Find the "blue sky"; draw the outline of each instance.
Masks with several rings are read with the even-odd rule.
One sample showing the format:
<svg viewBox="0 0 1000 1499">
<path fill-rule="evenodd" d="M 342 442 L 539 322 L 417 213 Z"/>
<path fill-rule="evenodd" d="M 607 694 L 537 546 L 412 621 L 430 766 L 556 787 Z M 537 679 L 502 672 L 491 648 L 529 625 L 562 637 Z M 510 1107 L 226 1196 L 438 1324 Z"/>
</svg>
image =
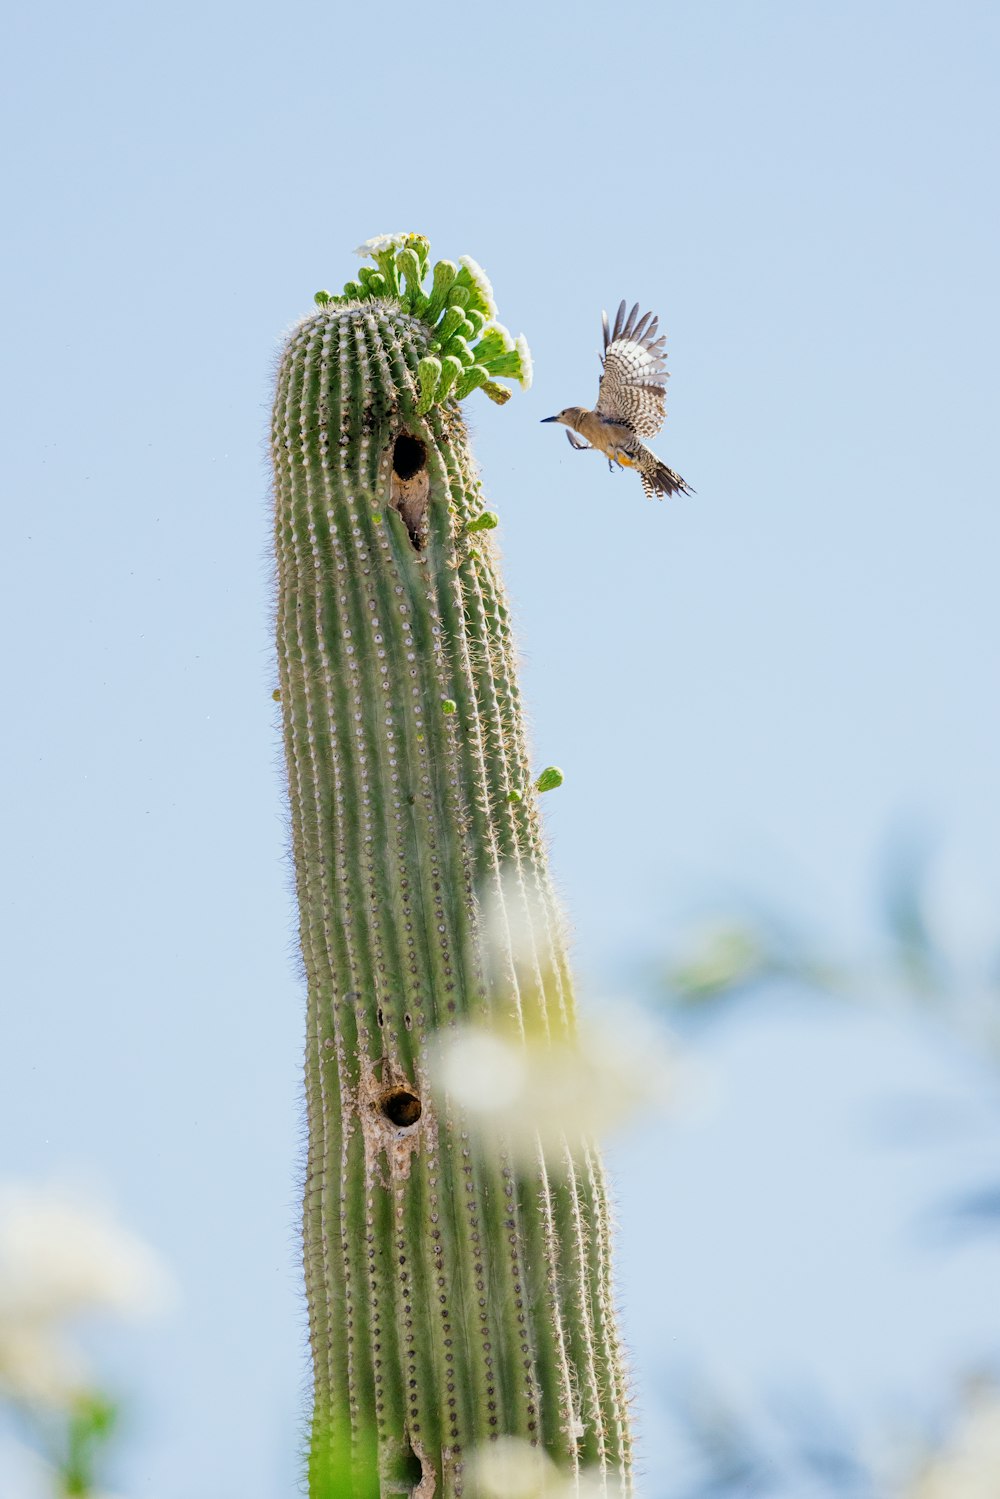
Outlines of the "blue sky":
<svg viewBox="0 0 1000 1499">
<path fill-rule="evenodd" d="M 923 825 L 992 902 L 1000 874 L 996 423 L 999 241 L 995 181 L 1000 12 L 990 3 L 689 3 L 459 8 L 97 4 L 34 5 L 9 21 L 3 60 L 5 179 L 3 446 L 6 692 L 0 1161 L 10 1173 L 94 1179 L 173 1264 L 185 1299 L 174 1320 L 109 1352 L 136 1405 L 135 1430 L 117 1486 L 133 1495 L 260 1499 L 291 1490 L 304 1370 L 295 1247 L 301 1023 L 273 687 L 266 427 L 280 333 L 356 268 L 352 247 L 374 233 L 419 228 L 439 255 L 473 254 L 491 274 L 504 322 L 530 339 L 536 384 L 500 411 L 475 394 L 466 404 L 514 599 L 536 758 L 563 766 L 567 784 L 546 802 L 554 868 L 577 934 L 578 965 L 594 1001 L 620 991 L 690 915 L 742 891 L 790 910 L 841 951 L 862 952 L 874 936 L 877 859 L 892 828 Z M 975 1094 L 964 1057 L 885 1018 L 817 1018 L 782 1000 L 759 1020 L 745 1012 L 698 1042 L 724 1082 L 717 1112 L 698 1128 L 654 1124 L 616 1151 L 624 1304 L 644 1406 L 669 1360 L 707 1362 L 738 1381 L 806 1378 L 869 1407 L 925 1399 L 985 1345 L 1000 1348 L 995 1251 L 944 1261 L 909 1244 L 910 1211 L 952 1168 L 874 1153 L 858 1121 L 869 1095 L 924 1086 Z M 660 506 L 538 419 L 595 394 L 600 311 L 625 297 L 655 308 L 670 338 L 669 422 L 656 447 L 698 496 Z M 650 1436 L 649 1495 L 667 1495 Z M 793 1257 L 813 1275 L 774 1276 Z"/>
</svg>

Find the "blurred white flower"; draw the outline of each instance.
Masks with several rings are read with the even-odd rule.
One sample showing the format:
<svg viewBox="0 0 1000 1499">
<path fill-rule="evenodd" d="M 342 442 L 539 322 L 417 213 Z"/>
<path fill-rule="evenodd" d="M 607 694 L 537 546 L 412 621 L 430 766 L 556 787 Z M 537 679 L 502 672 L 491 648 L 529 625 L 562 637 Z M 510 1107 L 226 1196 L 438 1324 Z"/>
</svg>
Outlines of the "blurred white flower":
<svg viewBox="0 0 1000 1499">
<path fill-rule="evenodd" d="M 985 1385 L 974 1389 L 952 1442 L 929 1461 L 915 1483 L 906 1492 L 906 1499 L 1000 1499 L 1000 1392 L 995 1386 Z"/>
<path fill-rule="evenodd" d="M 472 1499 L 597 1499 L 608 1492 L 597 1473 L 589 1474 L 584 1470 L 578 1478 L 561 1472 L 543 1451 L 518 1438 L 502 1437 L 475 1451 L 469 1460 L 468 1473 Z"/>
<path fill-rule="evenodd" d="M 67 1492 L 57 1468 L 36 1451 L 10 1438 L 0 1437 L 0 1476 L 3 1499 L 53 1499 L 54 1495 L 63 1496 Z M 86 1499 L 122 1499 L 104 1490 L 87 1488 Z"/>
<path fill-rule="evenodd" d="M 568 1030 L 561 1013 L 568 1000 L 563 973 L 555 967 L 563 920 L 551 897 L 513 869 L 507 869 L 497 887 L 482 893 L 480 901 L 484 959 L 493 1000 L 489 1024 L 471 1023 L 441 1035 L 430 1065 L 432 1085 L 462 1110 L 471 1130 L 502 1138 L 509 1151 L 527 1161 L 533 1160 L 539 1143 L 550 1153 L 550 1166 L 561 1160 L 563 1143 L 605 1133 L 641 1110 L 658 1111 L 673 1107 L 690 1080 L 658 1022 L 630 1003 L 607 1002 L 600 1022 L 582 1018 Z"/>
<path fill-rule="evenodd" d="M 0 1188 L 0 1389 L 20 1400 L 61 1403 L 85 1386 L 88 1376 L 84 1357 L 67 1336 L 63 1323 L 86 1312 L 105 1311 L 122 1316 L 146 1315 L 163 1309 L 173 1296 L 168 1273 L 152 1250 L 101 1208 L 61 1188 L 9 1184 Z"/>
<path fill-rule="evenodd" d="M 86 1308 L 103 1308 L 125 1315 L 161 1310 L 169 1282 L 160 1260 L 148 1246 L 101 1207 L 63 1189 L 20 1185 L 0 1188 L 0 1314 L 16 1309 L 19 1314 L 55 1319 Z"/>
<path fill-rule="evenodd" d="M 516 980 L 519 988 L 525 988 L 536 982 L 540 967 L 546 967 L 546 957 L 553 932 L 557 939 L 563 935 L 563 924 L 560 912 L 531 881 L 530 877 L 511 865 L 503 871 L 496 886 L 485 887 L 480 893 L 480 917 L 483 951 L 488 971 L 495 984 L 502 985 Z"/>
<path fill-rule="evenodd" d="M 33 1404 L 64 1404 L 87 1385 L 89 1370 L 81 1354 L 65 1337 L 62 1332 L 27 1319 L 21 1322 L 0 1313 L 0 1394 Z"/>
<path fill-rule="evenodd" d="M 659 1033 L 641 1013 L 619 1005 L 619 1026 L 581 1022 L 574 1036 L 558 1035 L 550 1038 L 534 1031 L 523 1038 L 508 1026 L 501 1032 L 468 1026 L 443 1038 L 431 1072 L 437 1087 L 464 1110 L 471 1128 L 502 1137 L 513 1152 L 530 1160 L 540 1139 L 543 1147 L 558 1147 L 563 1139 L 603 1134 L 643 1108 L 662 1109 L 675 1098 L 680 1068 Z"/>
</svg>

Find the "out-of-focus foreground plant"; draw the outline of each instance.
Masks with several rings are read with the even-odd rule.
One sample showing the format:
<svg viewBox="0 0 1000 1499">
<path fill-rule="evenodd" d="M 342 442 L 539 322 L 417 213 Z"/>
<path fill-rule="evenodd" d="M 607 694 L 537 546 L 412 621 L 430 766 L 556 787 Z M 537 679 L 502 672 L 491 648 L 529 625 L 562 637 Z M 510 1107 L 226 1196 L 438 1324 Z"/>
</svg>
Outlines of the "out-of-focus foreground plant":
<svg viewBox="0 0 1000 1499">
<path fill-rule="evenodd" d="M 721 914 L 688 930 L 658 970 L 653 984 L 671 1016 L 708 1019 L 733 1004 L 747 1010 L 778 988 L 795 991 L 804 1005 L 818 998 L 894 1015 L 904 1022 L 941 1027 L 984 1063 L 984 1080 L 993 1076 L 997 1109 L 1000 1114 L 1000 910 L 991 925 L 982 893 L 965 887 L 958 896 L 945 875 L 910 848 L 895 847 L 886 861 L 882 887 L 880 939 L 870 959 L 850 962 L 810 940 L 791 919 L 753 909 L 753 914 Z M 671 1398 L 672 1418 L 698 1475 L 688 1481 L 660 1482 L 656 1495 L 671 1499 L 735 1499 L 746 1494 L 776 1497 L 836 1494 L 848 1499 L 1000 1499 L 1000 1389 L 990 1373 L 974 1377 L 955 1397 L 953 1413 L 936 1438 L 888 1437 L 876 1461 L 863 1454 L 823 1403 L 764 1399 L 755 1413 L 738 1407 L 705 1382 L 694 1381 Z M 1000 1173 L 938 1207 L 932 1221 L 953 1235 L 1000 1231 Z M 936 1117 L 930 1103 L 906 1112 L 924 1140 Z"/>
<path fill-rule="evenodd" d="M 62 1189 L 10 1184 L 0 1187 L 0 1406 L 5 1407 L 10 1440 L 20 1440 L 26 1448 L 25 1465 L 34 1471 L 39 1492 L 57 1496 L 97 1496 L 109 1446 L 118 1424 L 118 1402 L 105 1392 L 80 1343 L 80 1324 L 96 1315 L 132 1318 L 160 1310 L 171 1296 L 170 1279 L 154 1252 L 102 1208 Z"/>
</svg>

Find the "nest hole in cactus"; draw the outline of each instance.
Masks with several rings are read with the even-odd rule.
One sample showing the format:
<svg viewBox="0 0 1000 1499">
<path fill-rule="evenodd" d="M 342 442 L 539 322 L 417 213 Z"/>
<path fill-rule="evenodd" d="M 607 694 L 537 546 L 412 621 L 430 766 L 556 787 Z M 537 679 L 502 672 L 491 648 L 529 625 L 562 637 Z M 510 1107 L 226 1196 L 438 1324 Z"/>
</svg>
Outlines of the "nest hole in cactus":
<svg viewBox="0 0 1000 1499">
<path fill-rule="evenodd" d="M 379 1110 L 391 1123 L 401 1128 L 412 1126 L 421 1118 L 422 1106 L 419 1097 L 405 1088 L 393 1088 L 382 1095 L 378 1103 Z"/>
<path fill-rule="evenodd" d="M 391 502 L 404 521 L 415 550 L 422 550 L 426 536 L 426 514 L 429 496 L 429 478 L 426 466 L 427 450 L 424 441 L 403 430 L 395 438 L 392 453 Z"/>
<path fill-rule="evenodd" d="M 393 452 L 393 472 L 400 479 L 405 481 L 413 479 L 426 465 L 426 447 L 423 441 L 405 432 L 401 432 L 396 439 Z"/>
</svg>

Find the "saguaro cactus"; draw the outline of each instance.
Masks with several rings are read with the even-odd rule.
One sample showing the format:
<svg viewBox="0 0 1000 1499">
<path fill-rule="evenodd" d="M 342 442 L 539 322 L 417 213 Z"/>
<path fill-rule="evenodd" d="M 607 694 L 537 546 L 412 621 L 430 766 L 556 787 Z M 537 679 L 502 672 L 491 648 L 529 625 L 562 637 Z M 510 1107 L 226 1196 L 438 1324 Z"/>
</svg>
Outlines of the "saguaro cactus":
<svg viewBox="0 0 1000 1499">
<path fill-rule="evenodd" d="M 496 323 L 490 284 L 474 262 L 428 264 L 428 241 L 412 234 L 370 241 L 371 266 L 339 296 L 318 293 L 317 308 L 291 331 L 280 365 L 273 418 L 278 658 L 303 961 L 308 983 L 306 1074 L 308 1148 L 304 1208 L 304 1256 L 314 1380 L 310 1493 L 470 1495 L 469 1453 L 503 1434 L 540 1446 L 568 1476 L 594 1468 L 606 1493 L 631 1493 L 628 1400 L 612 1305 L 609 1213 L 600 1159 L 572 1117 L 559 1144 L 539 1142 L 531 1156 L 470 1125 L 463 1102 L 434 1086 L 435 1045 L 464 1026 L 507 1028 L 532 1045 L 563 1043 L 574 1034 L 572 989 L 527 757 L 507 604 L 458 400 L 480 386 L 496 401 L 510 395 L 496 378 L 531 379 L 527 346 Z"/>
</svg>

